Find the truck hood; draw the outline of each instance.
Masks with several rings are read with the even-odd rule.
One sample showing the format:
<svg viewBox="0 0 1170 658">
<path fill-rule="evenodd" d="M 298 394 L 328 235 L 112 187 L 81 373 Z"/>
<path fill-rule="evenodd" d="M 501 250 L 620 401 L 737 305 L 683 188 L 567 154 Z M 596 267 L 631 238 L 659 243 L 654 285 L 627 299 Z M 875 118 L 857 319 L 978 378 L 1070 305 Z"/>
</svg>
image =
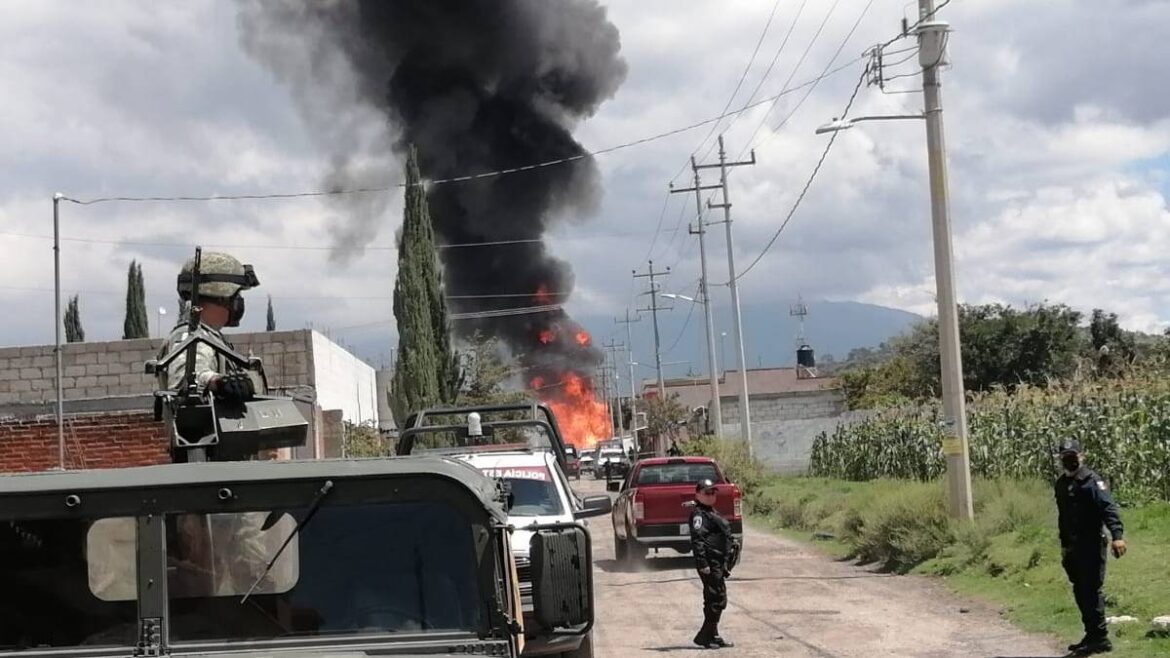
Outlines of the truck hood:
<svg viewBox="0 0 1170 658">
<path fill-rule="evenodd" d="M 557 516 L 546 516 L 510 518 L 509 523 L 516 527 L 511 536 L 511 542 L 513 553 L 527 557 L 529 555 L 531 541 L 534 531 L 526 528 L 532 525 L 546 525 L 558 523 L 569 523 L 573 522 L 572 516 L 559 515 Z"/>
</svg>

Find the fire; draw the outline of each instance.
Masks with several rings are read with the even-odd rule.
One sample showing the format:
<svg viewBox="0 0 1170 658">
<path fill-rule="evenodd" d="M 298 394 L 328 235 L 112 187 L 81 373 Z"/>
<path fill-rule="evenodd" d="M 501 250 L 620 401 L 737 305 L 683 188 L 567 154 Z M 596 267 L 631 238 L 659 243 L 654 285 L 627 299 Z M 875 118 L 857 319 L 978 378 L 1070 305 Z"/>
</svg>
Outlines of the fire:
<svg viewBox="0 0 1170 658">
<path fill-rule="evenodd" d="M 553 330 L 549 329 L 544 329 L 539 332 L 538 339 L 540 343 L 546 345 L 552 342 L 555 338 L 555 334 Z"/>
<path fill-rule="evenodd" d="M 537 303 L 541 305 L 546 305 L 551 304 L 551 298 L 548 291 L 547 286 L 542 284 L 538 288 L 534 296 Z"/>
<path fill-rule="evenodd" d="M 571 443 L 582 449 L 588 449 L 611 437 L 611 428 L 606 405 L 596 397 L 591 380 L 571 372 L 566 372 L 559 385 L 547 387 L 539 392 L 541 397 L 551 408 L 567 443 Z M 544 379 L 537 377 L 530 382 L 533 389 L 540 389 Z"/>
<path fill-rule="evenodd" d="M 591 337 L 587 332 L 582 330 L 576 333 L 575 339 L 579 345 L 584 346 L 588 346 L 591 341 Z"/>
</svg>

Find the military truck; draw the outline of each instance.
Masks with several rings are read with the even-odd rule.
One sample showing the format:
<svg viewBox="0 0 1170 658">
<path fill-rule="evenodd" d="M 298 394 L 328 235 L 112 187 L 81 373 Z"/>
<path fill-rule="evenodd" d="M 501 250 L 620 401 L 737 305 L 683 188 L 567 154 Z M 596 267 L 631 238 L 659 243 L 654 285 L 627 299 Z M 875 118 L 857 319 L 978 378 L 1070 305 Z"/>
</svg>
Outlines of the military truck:
<svg viewBox="0 0 1170 658">
<path fill-rule="evenodd" d="M 353 460 L 218 462 L 0 476 L 0 592 L 0 656 L 439 656 L 470 655 L 518 656 L 525 646 L 519 583 L 507 526 L 506 490 L 466 464 L 442 456 Z M 535 615 L 542 624 L 584 634 L 592 625 L 591 545 L 583 526 L 537 529 L 531 561 Z"/>
<path fill-rule="evenodd" d="M 507 523 L 508 489 L 465 463 L 440 456 L 359 460 L 283 461 L 261 459 L 276 450 L 305 444 L 308 425 L 292 399 L 259 395 L 247 400 L 220 400 L 192 385 L 192 365 L 200 340 L 238 368 L 258 369 L 259 363 L 198 336 L 199 308 L 192 305 L 188 339 L 157 361 L 146 364 L 147 373 L 166 367 L 185 352 L 187 376 L 174 388 L 157 392 L 156 414 L 170 428 L 172 464 L 126 469 L 65 471 L 0 476 L 0 656 L 221 656 L 246 657 L 519 655 L 525 645 L 520 583 Z M 535 617 L 543 627 L 584 634 L 592 628 L 591 544 L 583 525 L 534 528 L 531 565 Z M 189 288 L 199 290 L 199 250 Z"/>
</svg>

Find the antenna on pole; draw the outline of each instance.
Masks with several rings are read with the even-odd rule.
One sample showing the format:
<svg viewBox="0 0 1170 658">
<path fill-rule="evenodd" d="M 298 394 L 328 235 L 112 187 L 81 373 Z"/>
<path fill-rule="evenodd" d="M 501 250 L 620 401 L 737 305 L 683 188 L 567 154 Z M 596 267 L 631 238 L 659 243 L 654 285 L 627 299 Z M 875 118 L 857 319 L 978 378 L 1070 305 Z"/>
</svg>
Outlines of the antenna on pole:
<svg viewBox="0 0 1170 658">
<path fill-rule="evenodd" d="M 790 305 L 789 314 L 799 318 L 799 326 L 797 338 L 797 363 L 796 370 L 798 379 L 805 379 L 816 378 L 818 374 L 815 362 L 815 353 L 813 349 L 808 343 L 806 338 L 804 322 L 809 313 L 807 306 L 799 296 L 797 303 Z"/>
</svg>

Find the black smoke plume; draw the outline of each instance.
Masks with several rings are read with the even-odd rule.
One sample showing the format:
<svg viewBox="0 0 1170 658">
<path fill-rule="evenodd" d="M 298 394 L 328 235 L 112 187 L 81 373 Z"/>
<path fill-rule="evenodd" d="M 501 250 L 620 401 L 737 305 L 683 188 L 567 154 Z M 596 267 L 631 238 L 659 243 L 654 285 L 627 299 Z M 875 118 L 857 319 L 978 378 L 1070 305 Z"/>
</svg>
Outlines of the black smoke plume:
<svg viewBox="0 0 1170 658">
<path fill-rule="evenodd" d="M 329 185 L 368 185 L 386 176 L 385 150 L 402 154 L 410 144 L 417 146 L 423 177 L 432 181 L 529 165 L 583 154 L 583 147 L 572 138 L 571 128 L 614 94 L 626 74 L 618 32 L 596 0 L 382 0 L 288 3 L 249 0 L 243 3 L 239 21 L 243 45 L 291 88 L 318 143 L 335 147 Z M 591 157 L 571 162 L 477 180 L 429 185 L 428 195 L 438 237 L 445 245 L 516 241 L 506 245 L 444 248 L 442 255 L 449 305 L 453 313 L 475 313 L 564 301 L 574 284 L 570 266 L 549 253 L 541 239 L 551 224 L 568 216 L 595 213 L 599 196 L 598 172 Z M 455 322 L 464 336 L 477 328 L 502 339 L 530 370 L 526 380 L 557 381 L 567 370 L 589 375 L 602 358 L 598 349 L 578 338 L 580 327 L 561 311 Z M 343 226 L 335 235 L 335 254 L 343 259 L 373 239 L 385 210 L 385 201 L 346 197 L 339 200 Z M 382 123 L 371 128 L 358 106 L 375 109 Z"/>
</svg>

